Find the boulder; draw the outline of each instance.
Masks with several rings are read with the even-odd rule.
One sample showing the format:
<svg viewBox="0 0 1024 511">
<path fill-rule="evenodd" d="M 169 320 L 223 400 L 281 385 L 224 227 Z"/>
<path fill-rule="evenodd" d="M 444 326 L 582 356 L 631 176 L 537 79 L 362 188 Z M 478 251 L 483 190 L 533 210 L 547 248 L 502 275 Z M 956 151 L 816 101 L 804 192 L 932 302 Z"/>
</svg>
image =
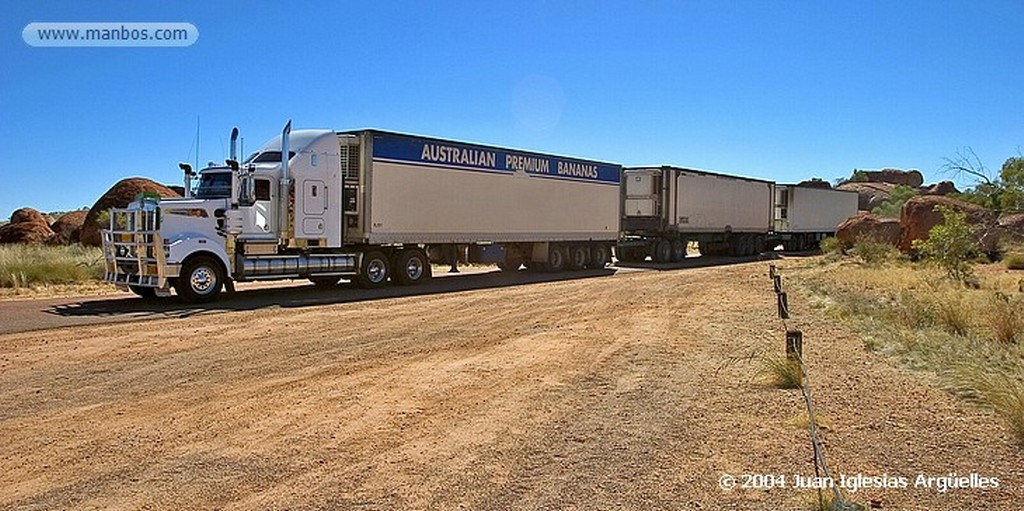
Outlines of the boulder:
<svg viewBox="0 0 1024 511">
<path fill-rule="evenodd" d="M 11 215 L 10 220 L 10 224 L 25 223 L 37 223 L 49 225 L 44 214 L 32 208 L 25 207 L 14 211 Z"/>
<path fill-rule="evenodd" d="M 897 185 L 904 185 L 917 188 L 923 185 L 923 176 L 918 170 L 914 169 L 907 171 L 891 168 L 887 168 L 880 171 L 866 171 L 863 173 L 867 178 L 869 182 L 880 183 L 887 183 Z"/>
<path fill-rule="evenodd" d="M 1000 230 L 1000 234 L 1003 240 L 1017 244 L 1024 244 L 1024 213 L 1018 213 L 1001 217 L 998 221 L 998 225 Z"/>
<path fill-rule="evenodd" d="M 4 244 L 13 243 L 44 243 L 54 236 L 54 233 L 49 226 L 41 222 L 28 221 L 28 222 L 9 223 L 0 227 L 0 243 Z"/>
<path fill-rule="evenodd" d="M 65 245 L 75 243 L 79 241 L 81 228 L 83 226 L 89 210 L 79 210 L 66 213 L 62 215 L 49 226 L 54 233 L 54 237 L 50 239 L 50 243 Z"/>
<path fill-rule="evenodd" d="M 899 221 L 894 218 L 884 217 L 868 213 L 861 213 L 843 221 L 838 227 L 835 235 L 845 248 L 851 248 L 859 238 L 869 238 L 895 246 L 899 243 L 901 235 L 901 229 Z"/>
<path fill-rule="evenodd" d="M 799 183 L 795 186 L 802 187 L 822 189 L 832 189 L 831 184 L 827 181 L 819 179 L 812 179 L 810 180 L 806 180 Z"/>
<path fill-rule="evenodd" d="M 858 193 L 858 209 L 864 211 L 870 211 L 881 205 L 884 200 L 888 198 L 897 185 L 889 183 L 861 182 L 846 182 L 839 185 L 837 189 L 841 190 L 854 191 Z"/>
<path fill-rule="evenodd" d="M 941 181 L 941 182 L 927 186 L 918 187 L 918 190 L 921 195 L 935 195 L 944 196 L 959 192 L 954 183 L 950 181 Z"/>
<path fill-rule="evenodd" d="M 112 187 L 89 209 L 80 232 L 80 242 L 85 245 L 98 246 L 102 244 L 100 230 L 107 225 L 101 225 L 100 218 L 106 216 L 106 212 L 111 208 L 119 208 L 127 206 L 138 195 L 143 192 L 155 193 L 163 197 L 181 197 L 177 193 L 165 186 L 145 178 L 134 177 L 121 180 Z"/>
<path fill-rule="evenodd" d="M 944 196 L 927 195 L 914 197 L 907 201 L 901 210 L 900 223 L 902 230 L 899 247 L 905 253 L 913 252 L 912 245 L 913 241 L 927 238 L 932 228 L 944 222 L 941 212 L 935 208 L 939 205 L 945 205 L 965 213 L 969 223 L 979 226 L 979 249 L 984 253 L 995 253 L 998 242 L 997 221 L 995 213 L 983 207 Z"/>
</svg>

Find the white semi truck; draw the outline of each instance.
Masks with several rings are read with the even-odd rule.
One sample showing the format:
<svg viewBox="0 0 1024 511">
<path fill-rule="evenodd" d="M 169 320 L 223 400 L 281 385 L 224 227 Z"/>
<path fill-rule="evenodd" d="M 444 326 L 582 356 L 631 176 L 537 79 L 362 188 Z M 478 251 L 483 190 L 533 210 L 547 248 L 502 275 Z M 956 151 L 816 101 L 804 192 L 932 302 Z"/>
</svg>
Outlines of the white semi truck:
<svg viewBox="0 0 1024 511">
<path fill-rule="evenodd" d="M 788 251 L 800 251 L 817 249 L 824 237 L 834 235 L 838 225 L 848 218 L 857 214 L 858 208 L 858 194 L 853 191 L 833 189 L 826 183 L 822 185 L 811 182 L 797 184 L 776 184 L 775 188 L 773 236 L 769 240 L 769 244 L 772 248 L 780 244 Z"/>
<path fill-rule="evenodd" d="M 363 287 L 418 284 L 431 278 L 431 262 L 448 262 L 459 253 L 473 262 L 496 263 L 505 271 L 522 267 L 551 271 L 603 267 L 611 262 L 612 249 L 619 235 L 620 165 L 374 130 L 343 131 L 290 129 L 290 121 L 283 131 L 243 162 L 236 161 L 237 128 L 231 135 L 231 158 L 222 165 L 211 165 L 196 173 L 185 163 L 186 198 L 169 199 L 143 196 L 125 208 L 111 210 L 110 228 L 102 232 L 107 280 L 143 296 L 167 296 L 172 287 L 185 302 L 209 301 L 234 282 L 282 279 L 309 279 L 319 285 L 333 285 L 347 277 Z M 193 191 L 192 177 L 199 179 Z"/>
<path fill-rule="evenodd" d="M 703 255 L 752 255 L 762 250 L 772 227 L 772 210 L 773 182 L 672 166 L 656 167 L 631 167 L 624 170 L 621 202 L 623 235 L 617 247 L 617 258 L 625 262 L 642 261 L 649 256 L 656 262 L 677 262 L 685 258 L 687 243 L 697 242 Z"/>
</svg>

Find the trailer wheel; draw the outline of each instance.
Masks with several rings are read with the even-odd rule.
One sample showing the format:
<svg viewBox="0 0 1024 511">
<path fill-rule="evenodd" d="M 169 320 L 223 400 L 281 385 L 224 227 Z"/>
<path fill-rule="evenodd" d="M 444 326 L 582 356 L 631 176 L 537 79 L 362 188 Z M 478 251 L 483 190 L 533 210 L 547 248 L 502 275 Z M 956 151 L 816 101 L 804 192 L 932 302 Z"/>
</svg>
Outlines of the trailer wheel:
<svg viewBox="0 0 1024 511">
<path fill-rule="evenodd" d="M 656 243 L 654 249 L 654 261 L 658 263 L 664 263 L 672 261 L 672 248 L 671 243 L 666 239 L 659 239 Z"/>
<path fill-rule="evenodd" d="M 187 259 L 183 266 L 179 276 L 174 283 L 175 290 L 180 298 L 187 303 L 202 303 L 214 300 L 224 283 L 223 271 L 220 263 L 211 257 L 200 255 Z"/>
<path fill-rule="evenodd" d="M 561 247 L 553 247 L 549 249 L 548 256 L 544 269 L 549 272 L 559 272 L 565 270 L 567 260 L 566 251 Z"/>
<path fill-rule="evenodd" d="M 581 270 L 587 267 L 589 260 L 589 252 L 586 246 L 582 245 L 573 245 L 568 248 L 569 259 L 568 257 L 568 265 L 571 270 Z"/>
<path fill-rule="evenodd" d="M 672 262 L 679 262 L 684 260 L 686 256 L 686 244 L 683 240 L 679 239 L 675 239 L 671 241 L 671 251 L 672 253 L 671 258 Z"/>
<path fill-rule="evenodd" d="M 401 251 L 396 260 L 394 271 L 398 284 L 403 285 L 412 285 L 424 282 L 431 278 L 431 267 L 427 258 L 422 251 L 415 249 Z"/>
<path fill-rule="evenodd" d="M 362 262 L 359 273 L 356 278 L 357 283 L 360 287 L 367 288 L 377 288 L 385 285 L 389 277 L 390 269 L 388 258 L 381 252 L 377 251 L 374 251 L 363 254 Z"/>
<path fill-rule="evenodd" d="M 597 244 L 592 247 L 590 260 L 588 266 L 589 268 L 598 269 L 604 269 L 611 261 L 611 252 L 609 246 L 604 244 Z"/>
</svg>

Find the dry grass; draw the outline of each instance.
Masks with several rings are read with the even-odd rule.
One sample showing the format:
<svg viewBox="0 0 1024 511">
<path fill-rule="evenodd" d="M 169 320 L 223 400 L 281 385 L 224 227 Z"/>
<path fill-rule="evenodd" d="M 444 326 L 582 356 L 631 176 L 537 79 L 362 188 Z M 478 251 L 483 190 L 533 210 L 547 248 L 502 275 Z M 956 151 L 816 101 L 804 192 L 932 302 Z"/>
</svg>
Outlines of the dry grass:
<svg viewBox="0 0 1024 511">
<path fill-rule="evenodd" d="M 1024 317 L 1021 310 L 1024 305 L 1024 301 L 1019 297 L 1012 297 L 1004 293 L 996 292 L 989 300 L 988 315 L 987 322 L 992 330 L 994 339 L 999 342 L 1008 344 L 1016 342 L 1024 329 Z"/>
<path fill-rule="evenodd" d="M 85 247 L 81 245 L 59 246 L 15 244 L 0 246 L 0 288 L 20 289 L 59 284 L 78 284 L 98 281 L 102 278 L 104 271 L 104 264 L 102 252 L 99 248 Z"/>
<path fill-rule="evenodd" d="M 803 375 L 799 362 L 788 358 L 771 355 L 768 355 L 762 358 L 762 366 L 769 384 L 778 388 L 787 389 L 801 388 Z"/>
<path fill-rule="evenodd" d="M 1004 419 L 1017 439 L 1024 445 L 1024 336 L 1024 293 L 1019 290 L 1018 280 L 997 264 L 978 267 L 979 289 L 967 288 L 942 276 L 940 272 L 926 266 L 898 263 L 877 267 L 840 263 L 808 268 L 789 273 L 792 285 L 810 294 L 809 301 L 834 317 L 853 326 L 861 335 L 867 348 L 888 354 L 912 369 L 931 372 L 939 377 L 939 383 L 952 392 L 990 407 Z"/>
<path fill-rule="evenodd" d="M 1005 265 L 1007 269 L 1018 270 L 1024 269 L 1024 252 L 1013 252 L 1005 256 L 1003 260 Z"/>
</svg>

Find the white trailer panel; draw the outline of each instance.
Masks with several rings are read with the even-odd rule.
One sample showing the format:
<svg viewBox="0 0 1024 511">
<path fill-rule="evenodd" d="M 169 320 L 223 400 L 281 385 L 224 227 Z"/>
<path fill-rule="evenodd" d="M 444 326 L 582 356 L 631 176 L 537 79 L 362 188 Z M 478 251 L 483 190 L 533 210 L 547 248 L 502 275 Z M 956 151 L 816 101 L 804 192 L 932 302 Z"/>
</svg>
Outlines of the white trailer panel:
<svg viewBox="0 0 1024 511">
<path fill-rule="evenodd" d="M 621 169 L 618 165 L 384 132 L 363 131 L 362 144 L 370 144 L 370 161 L 363 160 L 366 204 L 361 236 L 366 243 L 457 243 L 550 241 L 617 240 L 619 228 L 619 188 Z"/>
<path fill-rule="evenodd" d="M 775 219 L 775 231 L 779 233 L 833 233 L 840 223 L 858 212 L 858 196 L 856 192 L 794 185 L 777 185 L 776 190 Z"/>
<path fill-rule="evenodd" d="M 681 231 L 701 232 L 706 231 L 720 232 L 724 231 L 741 232 L 766 233 L 771 227 L 771 183 L 769 182 L 700 172 L 677 170 L 675 178 L 676 191 L 673 215 L 677 228 Z"/>
</svg>

